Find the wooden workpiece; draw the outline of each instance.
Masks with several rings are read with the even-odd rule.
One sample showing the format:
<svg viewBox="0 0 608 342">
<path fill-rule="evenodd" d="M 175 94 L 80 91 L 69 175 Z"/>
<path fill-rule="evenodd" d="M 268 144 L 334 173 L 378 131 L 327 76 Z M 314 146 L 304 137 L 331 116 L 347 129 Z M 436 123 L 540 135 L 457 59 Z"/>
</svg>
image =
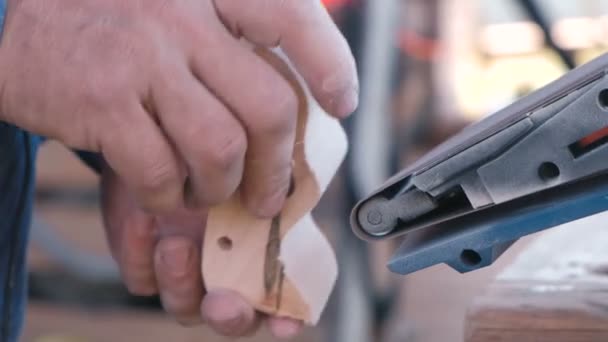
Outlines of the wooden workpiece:
<svg viewBox="0 0 608 342">
<path fill-rule="evenodd" d="M 510 341 L 533 342 L 585 342 L 608 341 L 608 255 L 608 213 L 602 213 L 546 232 L 536 239 L 495 281 L 482 296 L 475 300 L 467 316 L 465 342 L 505 342 Z"/>
<path fill-rule="evenodd" d="M 210 210 L 205 236 L 202 271 L 206 288 L 210 290 L 217 288 L 233 290 L 240 294 L 259 311 L 277 316 L 297 319 L 311 325 L 316 324 L 327 302 L 337 277 L 337 262 L 331 246 L 311 217 L 310 213 L 318 203 L 346 154 L 347 146 L 346 137 L 338 121 L 328 115 L 312 97 L 302 81 L 278 55 L 267 51 L 258 51 L 291 82 L 300 100 L 296 137 L 294 151 L 292 189 L 281 213 L 273 219 L 265 220 L 254 217 L 243 207 L 238 192 L 227 202 Z"/>
</svg>

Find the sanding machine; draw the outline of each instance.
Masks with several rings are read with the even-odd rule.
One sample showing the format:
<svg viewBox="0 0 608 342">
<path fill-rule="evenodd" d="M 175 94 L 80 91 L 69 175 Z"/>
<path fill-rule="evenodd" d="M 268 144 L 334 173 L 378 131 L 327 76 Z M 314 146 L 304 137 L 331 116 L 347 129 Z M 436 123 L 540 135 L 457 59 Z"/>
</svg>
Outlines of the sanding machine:
<svg viewBox="0 0 608 342">
<path fill-rule="evenodd" d="M 443 262 L 460 272 L 467 272 L 490 265 L 507 249 L 521 237 L 608 210 L 608 53 L 569 72 L 562 77 L 496 113 L 476 122 L 434 149 L 358 203 L 352 211 L 351 222 L 354 232 L 363 240 L 403 239 L 402 243 L 388 263 L 389 270 L 399 274 L 408 274 Z"/>
</svg>

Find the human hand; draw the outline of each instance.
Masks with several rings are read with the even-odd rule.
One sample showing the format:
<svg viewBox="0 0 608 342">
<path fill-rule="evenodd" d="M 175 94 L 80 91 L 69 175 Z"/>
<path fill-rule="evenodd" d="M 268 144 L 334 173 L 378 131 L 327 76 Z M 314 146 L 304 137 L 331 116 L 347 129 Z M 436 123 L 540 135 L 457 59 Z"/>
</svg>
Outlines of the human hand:
<svg viewBox="0 0 608 342">
<path fill-rule="evenodd" d="M 281 208 L 289 186 L 297 104 L 295 95 L 286 80 L 272 67 L 239 41 L 241 35 L 253 44 L 266 47 L 280 45 L 326 111 L 341 118 L 354 110 L 357 103 L 357 78 L 353 59 L 345 41 L 317 0 L 282 1 L 260 0 L 129 0 L 8 0 L 7 20 L 0 49 L 0 119 L 64 143 L 73 148 L 102 153 L 107 162 L 134 195 L 140 206 L 153 213 L 169 213 L 180 207 L 202 208 L 224 201 L 240 186 L 245 202 L 252 212 L 263 217 L 273 217 Z"/>
<path fill-rule="evenodd" d="M 254 308 L 237 294 L 229 291 L 205 292 L 201 271 L 201 249 L 207 212 L 181 209 L 172 214 L 163 216 L 154 216 L 145 212 L 139 208 L 133 195 L 112 170 L 106 167 L 103 172 L 102 181 L 103 216 L 111 252 L 119 266 L 123 280 L 131 293 L 146 296 L 160 294 L 164 309 L 182 325 L 189 326 L 205 323 L 222 335 L 237 337 L 250 335 L 257 331 L 264 320 L 273 335 L 280 338 L 289 338 L 297 335 L 301 328 L 301 323 L 291 320 L 265 316 L 255 312 Z"/>
</svg>

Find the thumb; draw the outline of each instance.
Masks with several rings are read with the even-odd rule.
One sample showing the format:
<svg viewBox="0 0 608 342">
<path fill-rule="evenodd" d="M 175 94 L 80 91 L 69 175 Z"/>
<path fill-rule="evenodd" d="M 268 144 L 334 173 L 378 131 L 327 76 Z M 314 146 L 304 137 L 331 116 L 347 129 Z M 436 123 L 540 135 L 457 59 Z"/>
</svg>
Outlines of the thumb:
<svg viewBox="0 0 608 342">
<path fill-rule="evenodd" d="M 205 296 L 201 305 L 201 311 L 203 319 L 211 328 L 222 335 L 234 337 L 246 336 L 255 332 L 259 326 L 260 320 L 253 307 L 246 302 L 240 295 L 232 291 L 226 290 L 213 290 Z"/>
</svg>

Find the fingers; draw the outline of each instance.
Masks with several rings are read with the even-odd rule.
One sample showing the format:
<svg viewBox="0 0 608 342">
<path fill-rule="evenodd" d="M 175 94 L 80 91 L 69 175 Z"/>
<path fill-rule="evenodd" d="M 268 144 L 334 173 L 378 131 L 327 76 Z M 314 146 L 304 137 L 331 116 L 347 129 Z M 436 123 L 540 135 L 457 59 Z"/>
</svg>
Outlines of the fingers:
<svg viewBox="0 0 608 342">
<path fill-rule="evenodd" d="M 251 335 L 257 331 L 261 322 L 261 318 L 259 314 L 237 294 L 231 291 L 225 290 L 215 290 L 206 295 L 201 306 L 201 310 L 204 321 L 213 329 L 217 332 L 223 335 L 233 337 L 239 337 Z M 302 323 L 291 319 L 271 317 L 265 320 L 271 333 L 276 337 L 280 339 L 287 340 L 295 337 L 302 331 Z"/>
<path fill-rule="evenodd" d="M 295 93 L 288 82 L 271 66 L 254 53 L 251 49 L 244 47 L 220 26 L 219 32 L 204 33 L 200 36 L 209 35 L 216 37 L 213 48 L 206 47 L 204 51 L 194 54 L 192 65 L 195 74 L 206 84 L 225 102 L 229 104 L 245 128 L 248 140 L 245 168 L 242 189 L 246 206 L 255 214 L 262 217 L 271 217 L 277 214 L 283 205 L 290 181 L 292 156 L 297 115 L 297 101 Z"/>
<path fill-rule="evenodd" d="M 204 321 L 217 332 L 226 336 L 236 337 L 248 335 L 256 331 L 260 323 L 260 318 L 249 304 L 237 294 L 233 292 L 225 290 L 219 290 L 208 293 L 205 297 L 201 305 L 201 313 Z"/>
<path fill-rule="evenodd" d="M 271 332 L 275 337 L 279 339 L 286 340 L 291 339 L 297 336 L 301 331 L 303 327 L 301 322 L 290 319 L 284 318 L 280 318 L 272 317 L 267 320 L 268 327 Z"/>
<path fill-rule="evenodd" d="M 132 294 L 148 296 L 159 293 L 165 310 L 183 325 L 190 326 L 201 322 L 202 318 L 219 333 L 230 336 L 246 336 L 256 332 L 260 324 L 260 315 L 238 295 L 229 291 L 220 291 L 212 292 L 203 300 L 203 288 L 200 267 L 200 248 L 205 226 L 206 212 L 181 209 L 169 215 L 154 217 L 141 211 L 125 186 L 113 173 L 111 169 L 105 167 L 102 179 L 102 195 L 105 224 L 112 253 L 117 260 L 124 280 Z M 279 338 L 291 338 L 300 331 L 300 324 L 289 319 L 269 318 L 268 324 L 272 333 Z"/>
<path fill-rule="evenodd" d="M 201 322 L 201 318 L 199 308 L 203 295 L 203 291 L 200 267 L 200 247 L 194 244 L 192 239 L 177 236 L 162 239 L 159 243 L 155 253 L 154 262 L 156 271 L 159 290 L 164 309 L 170 314 L 176 318 L 179 323 L 188 326 L 197 324 Z"/>
<path fill-rule="evenodd" d="M 281 46 L 311 89 L 315 97 L 326 111 L 338 117 L 345 117 L 354 111 L 358 104 L 358 84 L 356 66 L 348 44 L 335 25 L 327 12 L 318 0 L 283 1 L 251 0 L 244 7 L 241 0 L 215 0 L 217 9 L 225 24 L 236 34 L 241 34 L 253 43 L 265 46 Z"/>
<path fill-rule="evenodd" d="M 201 323 L 201 318 L 199 308 L 203 294 L 203 286 L 200 266 L 201 254 L 200 250 L 206 222 L 206 211 L 195 211 L 182 208 L 169 215 L 157 216 L 154 220 L 158 230 L 158 236 L 160 240 L 157 245 L 154 260 L 154 267 L 160 295 L 165 310 L 174 317 L 183 325 L 189 326 Z"/>
<path fill-rule="evenodd" d="M 119 266 L 121 274 L 126 286 L 133 295 L 149 296 L 157 293 L 156 279 L 154 274 L 153 253 L 157 238 L 153 221 L 150 217 L 137 208 L 135 201 L 126 190 L 125 186 L 107 166 L 103 171 L 102 182 L 102 196 L 104 224 L 111 251 Z"/>
<path fill-rule="evenodd" d="M 186 200 L 190 207 L 200 207 L 204 205 L 215 205 L 227 199 L 236 189 L 240 183 L 244 167 L 247 144 L 247 137 L 244 129 L 230 111 L 197 80 L 187 68 L 182 69 L 176 68 L 156 89 L 153 96 L 159 118 L 164 129 L 179 151 L 186 164 L 189 177 L 188 185 L 192 187 Z"/>
<path fill-rule="evenodd" d="M 170 313 L 183 325 L 191 325 L 201 322 L 199 307 L 202 298 L 203 288 L 200 267 L 200 249 L 206 218 L 206 212 L 181 209 L 169 215 L 155 217 L 144 212 L 139 208 L 124 184 L 107 166 L 102 173 L 102 193 L 104 220 L 112 254 L 118 262 L 123 280 L 131 293 L 146 296 L 160 293 L 164 308 Z"/>
<path fill-rule="evenodd" d="M 121 274 L 126 286 L 133 295 L 150 296 L 155 295 L 158 291 L 153 262 L 154 249 L 156 241 L 154 226 L 153 221 L 141 214 L 136 214 L 126 221 L 123 228 L 122 237 L 118 251 L 118 256 Z"/>
<path fill-rule="evenodd" d="M 183 179 L 178 164 L 178 159 L 170 145 L 158 127 L 140 104 L 132 104 L 128 110 L 130 113 L 117 117 L 113 122 L 113 126 L 100 128 L 107 132 L 100 144 L 100 149 L 108 164 L 126 184 L 130 186 L 142 207 L 155 212 L 162 212 L 171 211 L 183 203 Z"/>
</svg>

